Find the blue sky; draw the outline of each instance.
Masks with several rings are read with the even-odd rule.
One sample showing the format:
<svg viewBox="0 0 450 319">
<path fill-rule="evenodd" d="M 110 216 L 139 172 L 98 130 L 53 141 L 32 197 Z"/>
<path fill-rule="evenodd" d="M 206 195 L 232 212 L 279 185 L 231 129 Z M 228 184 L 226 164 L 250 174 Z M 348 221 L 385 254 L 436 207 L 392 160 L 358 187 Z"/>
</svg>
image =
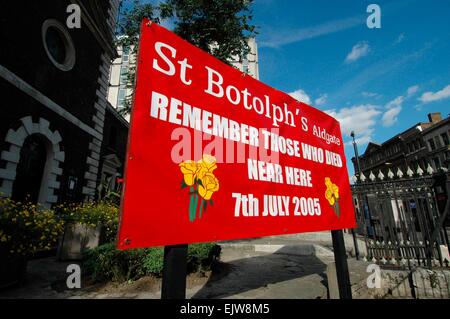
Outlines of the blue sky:
<svg viewBox="0 0 450 319">
<path fill-rule="evenodd" d="M 349 132 L 355 130 L 360 153 L 364 152 L 369 140 L 380 143 L 421 121 L 426 121 L 428 112 L 440 112 L 446 117 L 450 112 L 450 1 L 438 0 L 425 1 L 421 0 L 380 1 L 348 0 L 308 0 L 294 1 L 256 0 L 253 7 L 255 24 L 259 26 L 259 34 L 257 38 L 259 49 L 260 80 L 270 85 L 295 96 L 331 114 L 340 120 L 345 142 L 350 141 Z M 370 3 L 377 3 L 381 9 L 381 29 L 368 29 L 366 19 L 370 14 L 365 11 Z M 349 175 L 354 174 L 350 159 L 353 155 L 352 144 L 346 144 Z"/>
<path fill-rule="evenodd" d="M 450 112 L 450 0 L 392 0 L 388 1 L 374 0 L 255 0 L 253 6 L 254 24 L 258 26 L 258 33 L 260 80 L 329 113 L 341 121 L 350 176 L 354 171 L 350 160 L 353 155 L 349 134 L 351 130 L 355 131 L 360 153 L 363 153 L 369 141 L 380 143 L 421 121 L 426 121 L 429 112 L 441 112 L 445 118 Z M 377 3 L 381 9 L 381 29 L 368 29 L 366 19 L 370 14 L 365 11 L 370 3 Z"/>
</svg>

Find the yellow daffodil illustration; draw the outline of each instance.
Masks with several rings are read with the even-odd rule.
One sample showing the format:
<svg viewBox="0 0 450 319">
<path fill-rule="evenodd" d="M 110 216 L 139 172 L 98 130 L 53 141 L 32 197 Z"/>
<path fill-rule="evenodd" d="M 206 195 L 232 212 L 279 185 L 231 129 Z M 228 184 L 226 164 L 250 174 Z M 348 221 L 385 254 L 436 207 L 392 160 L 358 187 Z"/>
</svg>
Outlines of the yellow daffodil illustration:
<svg viewBox="0 0 450 319">
<path fill-rule="evenodd" d="M 201 184 L 199 185 L 198 192 L 201 197 L 205 200 L 210 200 L 213 193 L 219 190 L 219 183 L 217 178 L 211 173 L 205 173 L 201 179 Z"/>
<path fill-rule="evenodd" d="M 202 160 L 198 161 L 198 164 L 201 172 L 205 172 L 212 173 L 217 167 L 216 161 L 215 157 L 212 156 L 207 154 L 204 154 L 202 158 Z"/>
<path fill-rule="evenodd" d="M 201 218 L 204 210 L 206 210 L 207 206 L 213 204 L 211 197 L 212 197 L 213 193 L 219 191 L 219 181 L 212 172 L 217 168 L 216 158 L 208 154 L 203 154 L 202 159 L 196 162 L 191 160 L 185 161 L 179 164 L 180 169 L 183 174 L 183 179 L 181 183 L 181 188 L 189 186 L 190 188 L 189 220 L 192 222 L 197 218 L 197 210 L 199 207 L 199 218 Z M 200 198 L 200 205 L 199 202 L 199 196 Z"/>
<path fill-rule="evenodd" d="M 333 184 L 330 178 L 326 176 L 325 180 L 325 184 L 326 188 L 325 193 L 325 197 L 328 201 L 330 205 L 333 209 L 338 217 L 340 216 L 339 201 L 339 187 L 335 184 Z"/>
<path fill-rule="evenodd" d="M 193 161 L 186 161 L 179 164 L 181 172 L 184 174 L 184 183 L 188 186 L 193 186 L 199 169 L 200 168 L 198 163 Z"/>
</svg>

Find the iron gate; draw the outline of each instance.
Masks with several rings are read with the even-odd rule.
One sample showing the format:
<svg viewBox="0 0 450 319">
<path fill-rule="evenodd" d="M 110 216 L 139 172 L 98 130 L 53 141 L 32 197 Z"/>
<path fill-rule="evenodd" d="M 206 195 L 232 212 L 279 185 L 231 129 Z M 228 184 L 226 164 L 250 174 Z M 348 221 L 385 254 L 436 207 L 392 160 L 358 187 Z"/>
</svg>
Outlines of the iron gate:
<svg viewBox="0 0 450 319">
<path fill-rule="evenodd" d="M 448 220 L 449 200 L 449 174 L 445 172 L 435 174 L 429 165 L 425 174 L 419 167 L 415 173 L 409 167 L 404 174 L 399 168 L 394 175 L 390 168 L 386 176 L 379 170 L 377 177 L 372 173 L 367 177 L 362 174 L 358 177 L 353 177 L 352 191 L 358 227 L 355 231 L 363 236 L 367 250 L 366 258 L 374 262 L 400 267 L 406 267 L 410 269 L 416 266 L 425 266 L 429 268 L 438 266 L 449 267 L 448 236 L 445 226 L 450 226 Z"/>
</svg>

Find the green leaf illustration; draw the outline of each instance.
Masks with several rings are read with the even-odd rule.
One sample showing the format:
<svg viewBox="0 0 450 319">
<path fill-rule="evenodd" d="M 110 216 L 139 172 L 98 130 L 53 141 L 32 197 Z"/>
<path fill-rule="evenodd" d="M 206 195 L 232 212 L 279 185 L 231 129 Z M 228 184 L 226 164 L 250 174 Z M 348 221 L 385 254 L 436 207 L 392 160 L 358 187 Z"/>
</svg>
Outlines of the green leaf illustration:
<svg viewBox="0 0 450 319">
<path fill-rule="evenodd" d="M 189 212 L 189 218 L 190 222 L 193 222 L 195 219 L 195 214 L 196 212 L 194 208 L 195 204 L 195 200 L 194 195 L 190 195 Z M 190 192 L 193 192 L 193 188 L 191 185 L 190 190 Z"/>
<path fill-rule="evenodd" d="M 203 217 L 202 216 L 203 209 L 205 205 L 204 206 L 205 202 L 202 200 L 204 199 L 201 199 L 200 208 L 199 214 L 199 218 Z"/>
<path fill-rule="evenodd" d="M 340 217 L 340 209 L 339 205 L 338 200 L 336 200 L 335 205 L 335 212 L 338 218 Z"/>
<path fill-rule="evenodd" d="M 193 217 L 195 221 L 197 211 L 198 203 L 198 195 L 193 195 L 194 198 L 194 202 Z"/>
</svg>

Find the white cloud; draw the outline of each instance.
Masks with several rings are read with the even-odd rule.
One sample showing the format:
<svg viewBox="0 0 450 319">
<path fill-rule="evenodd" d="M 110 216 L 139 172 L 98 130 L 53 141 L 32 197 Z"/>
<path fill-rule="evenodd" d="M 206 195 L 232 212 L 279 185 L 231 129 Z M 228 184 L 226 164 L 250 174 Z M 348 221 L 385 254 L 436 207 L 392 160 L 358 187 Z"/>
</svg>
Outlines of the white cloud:
<svg viewBox="0 0 450 319">
<path fill-rule="evenodd" d="M 346 63 L 351 63 L 365 56 L 369 53 L 370 49 L 370 48 L 367 42 L 360 42 L 353 46 L 353 47 L 351 51 L 347 56 L 345 60 Z"/>
<path fill-rule="evenodd" d="M 315 99 L 315 105 L 318 106 L 324 105 L 327 101 L 328 95 L 326 94 L 324 94 L 319 97 L 320 98 Z"/>
<path fill-rule="evenodd" d="M 386 109 L 390 109 L 396 107 L 402 106 L 403 100 L 404 102 L 404 98 L 403 96 L 399 96 L 395 98 L 395 99 L 388 102 L 385 107 Z"/>
<path fill-rule="evenodd" d="M 327 113 L 337 119 L 340 123 L 343 137 L 349 137 L 351 131 L 355 131 L 356 141 L 357 143 L 362 145 L 367 143 L 371 140 L 375 125 L 378 117 L 381 113 L 378 106 L 369 104 L 365 104 L 342 108 L 337 111 L 333 109 L 325 111 Z"/>
<path fill-rule="evenodd" d="M 377 98 L 381 97 L 381 95 L 377 93 L 364 91 L 360 94 L 365 98 Z"/>
<path fill-rule="evenodd" d="M 389 109 L 383 114 L 382 118 L 382 122 L 383 126 L 388 127 L 393 125 L 397 122 L 399 113 L 401 112 L 402 108 L 402 106 L 400 105 Z"/>
<path fill-rule="evenodd" d="M 299 89 L 293 92 L 289 93 L 289 95 L 296 99 L 309 105 L 311 105 L 311 99 L 307 93 L 303 90 L 301 89 Z"/>
<path fill-rule="evenodd" d="M 358 74 L 346 81 L 331 94 L 335 100 L 339 100 L 355 94 L 359 94 L 361 92 L 372 83 L 379 81 L 382 83 L 382 78 L 396 72 L 400 69 L 422 58 L 427 50 L 428 50 L 434 45 L 432 44 L 426 45 L 421 49 L 408 55 L 397 55 L 389 57 L 388 56 L 384 57 L 377 62 L 368 66 L 357 73 Z"/>
<path fill-rule="evenodd" d="M 401 43 L 404 39 L 405 38 L 405 34 L 403 33 L 401 33 L 398 37 L 394 43 L 394 44 L 398 44 Z"/>
<path fill-rule="evenodd" d="M 409 87 L 407 91 L 407 96 L 409 97 L 416 93 L 419 89 L 419 85 L 416 85 Z"/>
<path fill-rule="evenodd" d="M 409 98 L 416 93 L 419 89 L 419 85 L 415 85 L 408 88 L 405 95 L 399 96 L 392 100 L 388 102 L 385 106 L 386 110 L 382 117 L 382 126 L 388 127 L 394 125 L 398 120 L 398 116 L 402 110 L 402 106 L 404 101 Z"/>
<path fill-rule="evenodd" d="M 447 86 L 441 90 L 436 92 L 427 92 L 423 93 L 421 97 L 418 99 L 423 103 L 428 103 L 440 100 L 445 99 L 450 97 L 450 85 Z"/>
<path fill-rule="evenodd" d="M 360 94 L 364 97 L 373 97 L 377 96 L 377 93 L 369 92 L 363 92 Z"/>
<path fill-rule="evenodd" d="M 277 48 L 288 44 L 298 42 L 341 31 L 363 24 L 365 21 L 365 17 L 361 15 L 343 19 L 330 21 L 322 24 L 304 28 L 297 29 L 283 30 L 275 29 L 271 30 L 266 28 L 264 35 L 267 38 L 259 42 L 259 48 L 268 47 Z"/>
<path fill-rule="evenodd" d="M 398 120 L 398 116 L 402 109 L 402 105 L 405 99 L 405 97 L 403 96 L 399 96 L 394 99 L 390 101 L 385 105 L 385 109 L 387 109 L 387 110 L 383 115 L 381 121 L 382 119 L 382 125 L 386 127 L 388 127 L 394 125 Z"/>
</svg>

